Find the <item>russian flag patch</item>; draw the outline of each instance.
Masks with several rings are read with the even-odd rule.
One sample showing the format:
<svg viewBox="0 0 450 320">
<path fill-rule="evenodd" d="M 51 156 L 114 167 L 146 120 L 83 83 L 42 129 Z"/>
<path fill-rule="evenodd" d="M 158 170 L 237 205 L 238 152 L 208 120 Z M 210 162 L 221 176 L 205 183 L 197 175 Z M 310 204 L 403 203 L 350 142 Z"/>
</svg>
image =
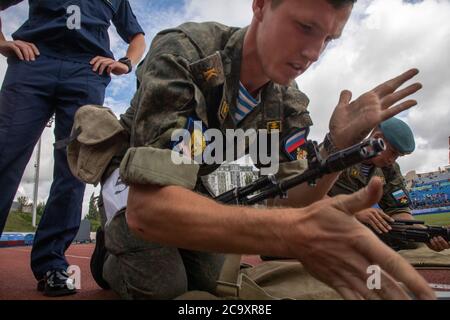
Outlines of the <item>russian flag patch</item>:
<svg viewBox="0 0 450 320">
<path fill-rule="evenodd" d="M 408 196 L 405 192 L 405 191 L 401 189 L 392 193 L 392 195 L 399 204 L 403 205 L 407 205 L 409 204 L 409 200 Z"/>
<path fill-rule="evenodd" d="M 309 128 L 304 128 L 300 129 L 296 128 L 284 141 L 283 146 L 284 152 L 291 161 L 298 160 L 301 154 L 303 159 L 304 152 L 301 148 L 306 144 L 307 140 L 307 136 L 309 132 Z"/>
</svg>

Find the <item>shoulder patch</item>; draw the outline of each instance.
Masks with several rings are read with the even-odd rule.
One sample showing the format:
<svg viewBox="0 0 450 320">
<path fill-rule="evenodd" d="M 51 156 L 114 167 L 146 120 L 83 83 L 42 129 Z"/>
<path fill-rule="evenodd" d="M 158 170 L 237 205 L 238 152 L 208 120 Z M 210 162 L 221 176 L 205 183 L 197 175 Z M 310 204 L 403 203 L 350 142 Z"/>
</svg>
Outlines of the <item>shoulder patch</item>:
<svg viewBox="0 0 450 320">
<path fill-rule="evenodd" d="M 188 117 L 185 127 L 179 140 L 172 142 L 171 149 L 193 159 L 204 156 L 202 155 L 207 146 L 207 141 L 209 141 L 206 136 L 206 132 L 207 128 L 199 118 L 193 117 Z"/>
<path fill-rule="evenodd" d="M 278 130 L 281 134 L 282 130 L 282 122 L 279 120 L 273 120 L 275 121 L 271 121 L 267 122 L 267 129 L 268 133 L 270 133 L 274 130 Z"/>
<path fill-rule="evenodd" d="M 222 102 L 218 112 L 218 116 L 221 121 L 225 120 L 229 112 L 229 106 L 226 100 L 224 99 Z"/>
<path fill-rule="evenodd" d="M 189 65 L 192 74 L 196 81 L 199 86 L 204 87 L 215 87 L 220 85 L 224 83 L 225 79 L 221 54 L 217 52 L 205 58 L 195 62 Z"/>
<path fill-rule="evenodd" d="M 409 204 L 409 200 L 408 196 L 403 189 L 400 189 L 392 193 L 393 198 L 397 201 L 396 202 L 402 205 L 406 205 L 405 206 Z"/>
<path fill-rule="evenodd" d="M 302 147 L 306 146 L 307 139 L 306 141 L 309 131 L 309 127 L 301 129 L 297 128 L 289 135 L 283 140 L 282 147 L 283 151 L 288 158 L 292 161 L 303 159 L 306 159 L 307 155 L 306 151 Z"/>
</svg>

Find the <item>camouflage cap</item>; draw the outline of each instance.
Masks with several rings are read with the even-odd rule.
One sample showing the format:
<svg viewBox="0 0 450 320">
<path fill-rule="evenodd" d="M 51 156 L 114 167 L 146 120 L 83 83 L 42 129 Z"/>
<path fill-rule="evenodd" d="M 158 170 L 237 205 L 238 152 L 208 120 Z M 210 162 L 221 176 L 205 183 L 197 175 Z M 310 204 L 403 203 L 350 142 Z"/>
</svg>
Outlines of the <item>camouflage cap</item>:
<svg viewBox="0 0 450 320">
<path fill-rule="evenodd" d="M 390 143 L 399 153 L 404 154 L 408 154 L 412 153 L 415 149 L 415 141 L 413 133 L 410 127 L 404 122 L 397 118 L 393 117 L 385 121 L 380 124 L 380 129 L 386 141 Z"/>
</svg>

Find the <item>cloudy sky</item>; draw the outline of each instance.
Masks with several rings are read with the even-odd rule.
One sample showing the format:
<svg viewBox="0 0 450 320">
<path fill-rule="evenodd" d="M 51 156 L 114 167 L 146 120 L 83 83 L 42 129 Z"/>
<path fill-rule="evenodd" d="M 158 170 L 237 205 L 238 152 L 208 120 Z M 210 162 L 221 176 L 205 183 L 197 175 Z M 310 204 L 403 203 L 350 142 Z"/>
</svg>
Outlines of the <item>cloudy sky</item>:
<svg viewBox="0 0 450 320">
<path fill-rule="evenodd" d="M 359 0 L 342 38 L 331 45 L 319 62 L 297 80 L 300 88 L 312 99 L 309 108 L 315 124 L 311 132 L 311 138 L 321 141 L 327 131 L 328 121 L 343 89 L 351 90 L 355 98 L 380 83 L 414 67 L 420 70 L 418 78 L 425 88 L 414 96 L 420 104 L 410 111 L 404 112 L 401 116 L 414 130 L 418 147 L 415 153 L 399 160 L 403 173 L 413 170 L 420 172 L 433 171 L 448 164 L 448 138 L 450 134 L 450 22 L 450 0 L 403 1 L 399 0 Z M 251 0 L 128 0 L 146 33 L 146 39 L 148 44 L 159 30 L 178 25 L 185 21 L 215 21 L 234 26 L 246 26 L 251 20 Z M 135 88 L 135 79 L 133 75 L 114 77 L 108 89 L 105 104 L 119 114 L 126 110 Z M 51 184 L 53 161 L 52 157 L 53 129 L 48 128 L 43 134 L 39 194 L 39 201 L 46 201 Z M 4 34 L 7 38 L 27 19 L 28 1 L 24 2 L 1 13 Z M 24 175 L 17 195 L 32 197 L 34 175 L 34 154 Z M 118 58 L 124 55 L 126 47 L 112 26 L 110 33 L 113 52 Z M 7 67 L 6 60 L 0 56 L 0 81 L 2 81 Z M 90 195 L 99 190 L 89 186 L 86 191 L 84 209 L 86 210 Z"/>
</svg>

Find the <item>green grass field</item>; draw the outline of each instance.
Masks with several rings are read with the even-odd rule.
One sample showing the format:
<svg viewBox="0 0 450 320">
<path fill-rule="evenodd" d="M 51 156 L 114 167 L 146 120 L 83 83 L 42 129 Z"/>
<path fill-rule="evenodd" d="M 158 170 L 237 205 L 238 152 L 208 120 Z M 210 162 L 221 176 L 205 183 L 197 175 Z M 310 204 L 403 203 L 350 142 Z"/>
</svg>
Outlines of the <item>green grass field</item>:
<svg viewBox="0 0 450 320">
<path fill-rule="evenodd" d="M 4 232 L 35 232 L 36 229 L 32 227 L 32 213 L 10 212 L 7 221 Z M 37 223 L 39 222 L 38 220 Z"/>
<path fill-rule="evenodd" d="M 32 227 L 32 213 L 10 212 L 5 227 L 4 232 L 35 232 L 37 229 Z M 95 232 L 100 225 L 100 221 L 91 221 L 91 231 Z M 38 215 L 37 220 L 38 225 L 40 218 Z"/>
<path fill-rule="evenodd" d="M 450 226 L 450 212 L 446 213 L 435 214 L 423 215 L 416 215 L 414 216 L 416 220 L 424 221 L 427 223 L 425 224 L 440 226 Z"/>
</svg>

